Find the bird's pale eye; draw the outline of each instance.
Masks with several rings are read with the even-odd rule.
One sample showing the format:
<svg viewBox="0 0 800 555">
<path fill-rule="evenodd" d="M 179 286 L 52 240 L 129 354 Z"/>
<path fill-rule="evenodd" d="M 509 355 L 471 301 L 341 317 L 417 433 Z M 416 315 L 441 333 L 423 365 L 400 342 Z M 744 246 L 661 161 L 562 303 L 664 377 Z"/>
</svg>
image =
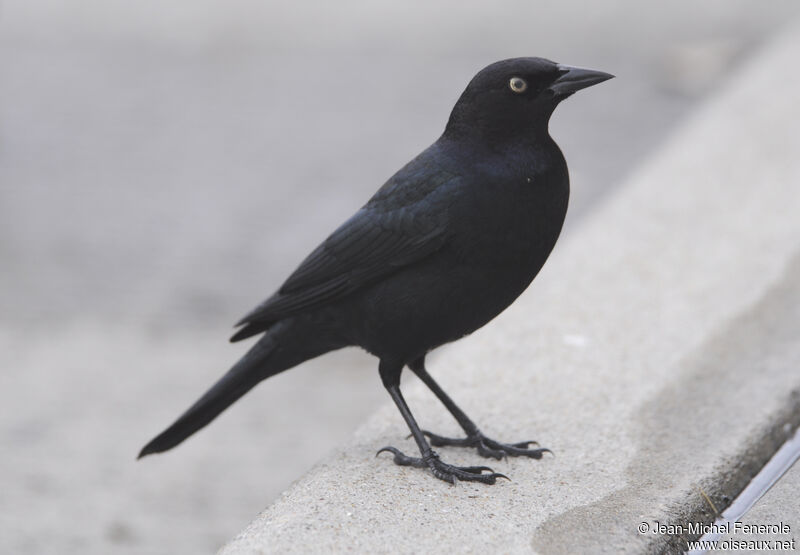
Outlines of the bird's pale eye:
<svg viewBox="0 0 800 555">
<path fill-rule="evenodd" d="M 512 77 L 509 81 L 509 86 L 512 91 L 516 93 L 522 93 L 526 90 L 528 85 L 525 80 L 519 77 Z"/>
</svg>

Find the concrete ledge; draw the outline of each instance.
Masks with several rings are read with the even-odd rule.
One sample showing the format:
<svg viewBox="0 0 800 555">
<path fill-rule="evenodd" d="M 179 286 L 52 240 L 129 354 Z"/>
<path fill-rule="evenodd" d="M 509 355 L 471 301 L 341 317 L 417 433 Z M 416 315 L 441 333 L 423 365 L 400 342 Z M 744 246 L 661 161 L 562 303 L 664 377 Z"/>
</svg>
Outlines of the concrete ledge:
<svg viewBox="0 0 800 555">
<path fill-rule="evenodd" d="M 402 468 L 372 454 L 389 443 L 413 453 L 403 421 L 389 403 L 356 432 L 353 441 L 310 471 L 223 549 L 223 554 L 320 551 L 395 552 L 455 551 L 460 552 L 629 553 L 685 549 L 685 537 L 639 532 L 639 524 L 712 521 L 800 423 L 800 178 L 800 136 L 797 132 L 800 74 L 789 70 L 800 55 L 800 30 L 796 26 L 752 60 L 718 97 L 686 123 L 661 152 L 561 245 L 528 292 L 500 318 L 466 340 L 445 349 L 431 361 L 430 371 L 490 436 L 503 440 L 537 439 L 557 454 L 541 461 L 509 460 L 491 465 L 514 480 L 491 487 L 463 483 L 453 488 L 418 470 Z M 414 382 L 405 387 L 408 401 L 424 428 L 456 435 L 458 429 L 431 395 Z M 483 460 L 470 450 L 440 449 L 449 462 L 476 464 Z"/>
</svg>

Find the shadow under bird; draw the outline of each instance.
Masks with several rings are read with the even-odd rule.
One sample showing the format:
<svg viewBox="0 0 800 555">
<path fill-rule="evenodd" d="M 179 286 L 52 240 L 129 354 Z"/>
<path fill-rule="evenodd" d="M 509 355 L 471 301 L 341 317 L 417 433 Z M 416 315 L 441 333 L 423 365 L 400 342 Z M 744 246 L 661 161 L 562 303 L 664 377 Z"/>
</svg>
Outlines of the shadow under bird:
<svg viewBox="0 0 800 555">
<path fill-rule="evenodd" d="M 430 447 L 447 445 L 473 447 L 484 457 L 525 456 L 539 459 L 547 450 L 533 442 L 503 443 L 487 438 L 426 371 L 425 357 L 432 349 L 461 338 L 486 324 L 511 304 L 535 278 L 557 241 L 568 208 L 569 182 L 566 160 L 548 132 L 548 122 L 557 105 L 575 92 L 614 77 L 610 74 L 562 65 L 539 57 L 509 59 L 491 64 L 473 78 L 456 103 L 441 137 L 391 177 L 360 210 L 344 223 L 302 262 L 279 290 L 242 319 L 231 342 L 262 334 L 253 347 L 209 390 L 175 422 L 142 449 L 139 457 L 171 449 L 215 418 L 260 381 L 327 352 L 348 346 L 359 346 L 379 358 L 379 375 L 418 444 L 420 457 L 411 457 L 390 446 L 379 450 L 393 453 L 396 464 L 430 469 L 435 477 L 452 483 L 462 480 L 493 484 L 501 475 L 484 466 L 459 467 L 445 463 Z M 432 390 L 464 430 L 465 438 L 452 439 L 421 430 L 400 392 L 400 374 L 406 365 Z"/>
</svg>

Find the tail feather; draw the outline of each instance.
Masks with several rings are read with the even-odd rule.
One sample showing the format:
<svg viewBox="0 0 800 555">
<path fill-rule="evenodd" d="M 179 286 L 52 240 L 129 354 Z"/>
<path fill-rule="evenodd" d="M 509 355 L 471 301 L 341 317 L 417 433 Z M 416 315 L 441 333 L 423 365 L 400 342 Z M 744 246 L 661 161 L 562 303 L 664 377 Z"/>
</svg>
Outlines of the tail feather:
<svg viewBox="0 0 800 555">
<path fill-rule="evenodd" d="M 276 345 L 270 336 L 265 336 L 198 400 L 168 428 L 149 442 L 139 453 L 138 458 L 154 453 L 166 451 L 176 446 L 191 435 L 208 424 L 222 412 L 265 378 L 284 369 L 280 367 L 271 373 L 263 369 Z"/>
<path fill-rule="evenodd" d="M 196 402 L 168 428 L 148 443 L 140 452 L 138 458 L 171 449 L 208 424 L 222 412 L 261 381 L 312 358 L 347 345 L 348 343 L 321 330 L 313 323 L 311 318 L 295 318 L 274 323 L 262 338 L 220 379 Z"/>
<path fill-rule="evenodd" d="M 249 323 L 234 333 L 234 335 L 230 338 L 230 342 L 233 343 L 243 340 L 268 330 L 275 322 L 260 323 L 252 322 L 254 323 Z"/>
</svg>

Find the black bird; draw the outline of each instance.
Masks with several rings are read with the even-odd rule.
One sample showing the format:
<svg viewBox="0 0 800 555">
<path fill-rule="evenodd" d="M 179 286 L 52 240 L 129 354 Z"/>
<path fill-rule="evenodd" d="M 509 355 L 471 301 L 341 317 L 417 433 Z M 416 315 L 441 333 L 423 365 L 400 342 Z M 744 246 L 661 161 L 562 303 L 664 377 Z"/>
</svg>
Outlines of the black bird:
<svg viewBox="0 0 800 555">
<path fill-rule="evenodd" d="M 379 358 L 379 375 L 415 438 L 422 457 L 411 457 L 390 446 L 380 450 L 393 453 L 396 464 L 430 468 L 437 478 L 454 483 L 461 480 L 494 483 L 501 475 L 484 466 L 458 467 L 443 462 L 430 445 L 474 446 L 484 457 L 525 456 L 540 458 L 546 449 L 528 447 L 536 442 L 505 444 L 487 438 L 429 375 L 424 365 L 427 352 L 471 333 L 497 316 L 524 291 L 543 266 L 560 233 L 568 205 L 569 181 L 565 159 L 548 132 L 549 118 L 558 104 L 575 92 L 614 77 L 606 73 L 562 65 L 538 57 L 507 59 L 487 66 L 473 78 L 457 102 L 441 137 L 390 178 L 362 208 L 328 237 L 300 265 L 279 290 L 242 319 L 231 342 L 262 334 L 256 344 L 207 392 L 175 422 L 143 448 L 138 457 L 170 449 L 207 424 L 260 381 L 324 353 L 348 346 L 359 346 Z M 420 430 L 399 389 L 401 372 L 406 365 L 434 392 L 467 434 L 463 439 L 446 438 Z"/>
</svg>

